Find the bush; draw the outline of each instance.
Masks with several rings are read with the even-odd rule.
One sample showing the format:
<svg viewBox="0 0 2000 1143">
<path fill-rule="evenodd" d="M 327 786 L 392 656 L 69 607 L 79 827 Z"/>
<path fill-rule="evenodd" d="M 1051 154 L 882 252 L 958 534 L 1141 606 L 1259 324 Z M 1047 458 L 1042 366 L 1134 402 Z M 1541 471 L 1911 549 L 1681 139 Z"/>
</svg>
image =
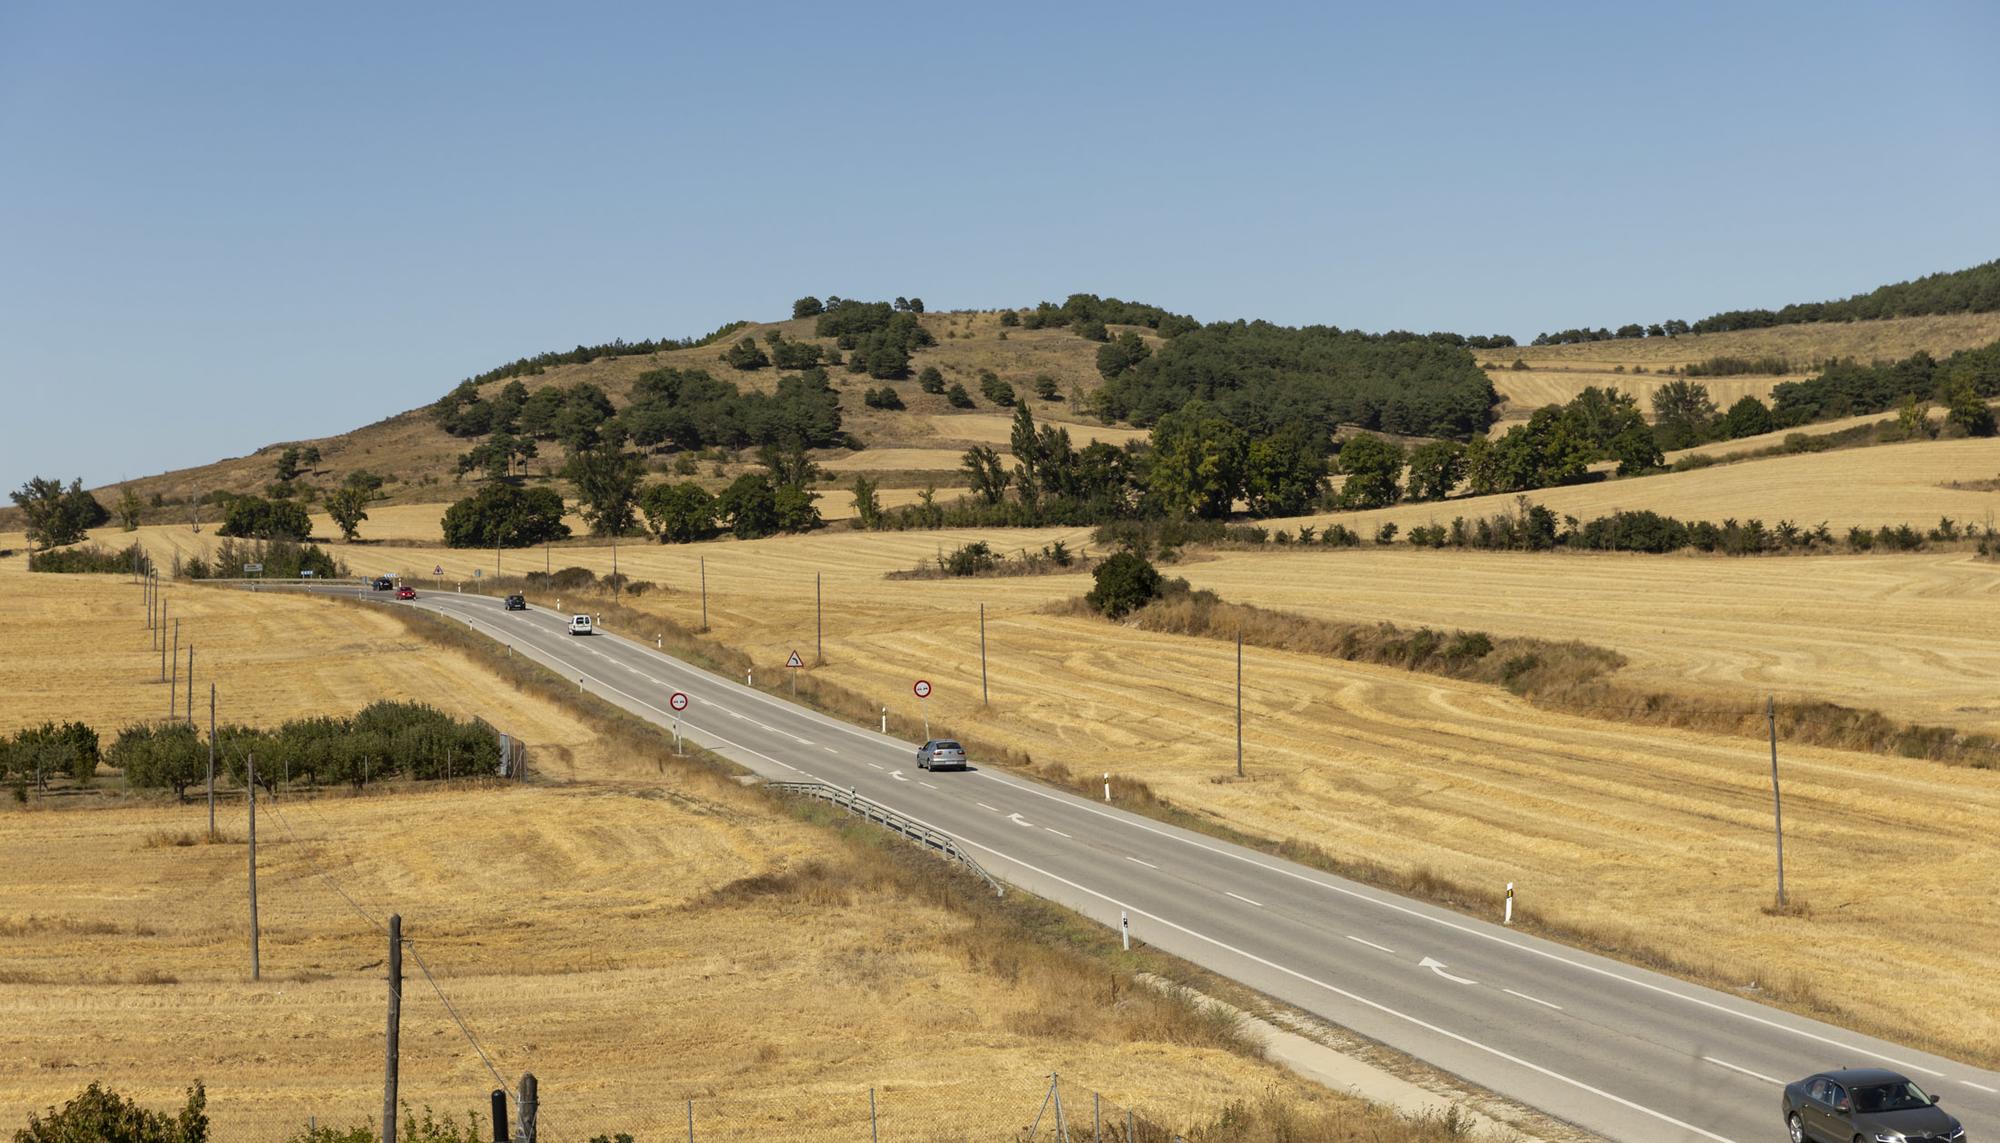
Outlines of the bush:
<svg viewBox="0 0 2000 1143">
<path fill-rule="evenodd" d="M 949 404 L 954 407 L 967 409 L 975 407 L 975 403 L 963 385 L 958 383 L 953 383 L 945 393 Z"/>
<path fill-rule="evenodd" d="M 252 496 L 242 496 L 230 501 L 224 523 L 218 530 L 220 536 L 269 540 L 281 539 L 304 540 L 310 536 L 311 526 L 309 516 L 301 504 L 288 500 L 267 500 Z"/>
<path fill-rule="evenodd" d="M 998 565 L 999 559 L 986 541 L 973 541 L 956 549 L 947 556 L 939 557 L 937 561 L 940 569 L 950 576 L 973 576 L 992 569 Z"/>
<path fill-rule="evenodd" d="M 989 371 L 981 374 L 981 393 L 993 404 L 1003 407 L 1012 407 L 1017 402 L 1017 395 L 1012 385 Z"/>
<path fill-rule="evenodd" d="M 30 550 L 27 570 L 32 572 L 118 574 L 129 573 L 134 569 L 141 552 L 136 544 L 115 552 L 94 544 L 81 547 L 37 553 Z"/>
<path fill-rule="evenodd" d="M 941 394 L 945 392 L 945 384 L 943 376 L 939 369 L 934 366 L 926 366 L 919 372 L 918 381 L 921 391 L 932 394 Z"/>
<path fill-rule="evenodd" d="M 60 1109 L 50 1108 L 46 1119 L 31 1113 L 27 1126 L 14 1134 L 15 1143 L 206 1143 L 208 1132 L 205 1089 L 199 1081 L 187 1090 L 187 1102 L 176 1116 L 151 1111 L 94 1082 Z"/>
<path fill-rule="evenodd" d="M 1111 619 L 1119 619 L 1159 597 L 1162 591 L 1162 579 L 1154 567 L 1144 556 L 1125 550 L 1110 557 L 1093 572 L 1095 585 L 1085 598 L 1090 606 Z"/>
<path fill-rule="evenodd" d="M 904 410 L 906 406 L 899 394 L 893 387 L 885 385 L 877 389 L 869 389 L 864 392 L 864 406 L 888 410 Z"/>
</svg>

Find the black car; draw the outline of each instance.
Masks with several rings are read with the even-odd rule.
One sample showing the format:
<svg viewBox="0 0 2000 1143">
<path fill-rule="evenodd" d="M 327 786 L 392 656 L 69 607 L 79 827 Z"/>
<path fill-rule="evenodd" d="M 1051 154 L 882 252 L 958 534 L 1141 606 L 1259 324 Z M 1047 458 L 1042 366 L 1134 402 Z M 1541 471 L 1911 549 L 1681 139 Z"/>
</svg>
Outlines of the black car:
<svg viewBox="0 0 2000 1143">
<path fill-rule="evenodd" d="M 1966 1137 L 1960 1122 L 1936 1105 L 1940 1101 L 1897 1072 L 1879 1068 L 1852 1068 L 1820 1073 L 1786 1085 L 1782 1098 L 1782 1109 L 1790 1139 L 1797 1143 L 1851 1143 L 1857 1141 L 1895 1140 L 1899 1143 L 1963 1143 Z"/>
<path fill-rule="evenodd" d="M 505 599 L 503 605 L 505 610 L 513 611 L 517 610 L 526 611 L 527 605 L 524 596 L 520 594 L 510 594 Z"/>
<path fill-rule="evenodd" d="M 372 581 L 373 590 L 382 591 L 386 591 L 393 590 L 396 586 L 393 577 L 387 576 L 380 576 Z"/>
</svg>

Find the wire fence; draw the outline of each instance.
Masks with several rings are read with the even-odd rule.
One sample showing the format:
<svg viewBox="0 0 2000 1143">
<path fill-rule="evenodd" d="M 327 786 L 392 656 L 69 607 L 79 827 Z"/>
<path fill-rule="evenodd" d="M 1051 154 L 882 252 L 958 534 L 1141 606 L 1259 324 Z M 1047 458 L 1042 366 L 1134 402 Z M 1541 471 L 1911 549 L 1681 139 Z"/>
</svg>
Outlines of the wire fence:
<svg viewBox="0 0 2000 1143">
<path fill-rule="evenodd" d="M 1214 1122 L 1224 1109 L 1189 1106 L 1173 1113 L 1150 1110 L 1052 1073 L 995 1077 L 900 1081 L 871 1086 L 826 1086 L 753 1092 L 719 1089 L 687 1098 L 658 1100 L 567 1094 L 557 1085 L 542 1086 L 535 1137 L 537 1143 L 616 1143 L 623 1135 L 638 1143 L 1001 1143 L 1172 1143 L 1197 1125 Z M 316 1098 L 306 1090 L 234 1098 L 226 1087 L 210 1087 L 208 1111 L 211 1139 L 249 1143 L 282 1143 L 311 1139 L 313 1131 L 379 1130 L 380 1100 L 356 1096 Z M 416 1138 L 434 1138 L 421 1129 L 426 1118 L 458 1126 L 457 1138 L 492 1139 L 489 1092 L 407 1089 L 398 1123 L 416 1122 Z M 518 1112 L 509 1099 L 508 1137 L 521 1139 Z"/>
</svg>

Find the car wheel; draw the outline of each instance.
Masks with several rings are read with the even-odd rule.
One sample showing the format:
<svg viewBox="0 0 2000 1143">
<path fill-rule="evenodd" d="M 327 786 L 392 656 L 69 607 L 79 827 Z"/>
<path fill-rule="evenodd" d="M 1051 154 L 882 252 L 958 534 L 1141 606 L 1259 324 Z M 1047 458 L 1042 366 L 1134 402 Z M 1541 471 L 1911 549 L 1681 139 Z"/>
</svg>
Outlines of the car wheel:
<svg viewBox="0 0 2000 1143">
<path fill-rule="evenodd" d="M 1796 1113 L 1791 1113 L 1787 1119 L 1787 1123 L 1790 1140 L 1794 1143 L 1808 1143 L 1800 1116 Z"/>
</svg>

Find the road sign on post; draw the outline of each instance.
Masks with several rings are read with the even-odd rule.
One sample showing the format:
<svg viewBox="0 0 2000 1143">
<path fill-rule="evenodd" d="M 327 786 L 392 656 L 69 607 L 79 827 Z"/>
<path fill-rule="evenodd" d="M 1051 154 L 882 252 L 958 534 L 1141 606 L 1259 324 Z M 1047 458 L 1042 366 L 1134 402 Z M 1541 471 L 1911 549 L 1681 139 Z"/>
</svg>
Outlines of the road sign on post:
<svg viewBox="0 0 2000 1143">
<path fill-rule="evenodd" d="M 926 740 L 930 740 L 930 730 L 928 722 L 927 705 L 927 699 L 933 690 L 929 680 L 919 679 L 913 684 L 913 692 L 920 700 L 920 709 L 923 713 Z"/>
<path fill-rule="evenodd" d="M 672 693 L 669 702 L 671 708 L 675 713 L 673 732 L 675 737 L 676 756 L 680 756 L 682 752 L 681 742 L 680 715 L 687 707 L 689 703 L 688 697 L 685 693 L 677 691 Z"/>
<path fill-rule="evenodd" d="M 254 575 L 261 575 L 265 566 L 261 563 L 244 563 L 243 568 L 245 576 Z"/>
<path fill-rule="evenodd" d="M 798 670 L 804 666 L 801 656 L 795 648 L 790 654 L 786 666 L 793 670 L 792 683 L 792 691 L 795 698 L 797 694 Z"/>
</svg>

